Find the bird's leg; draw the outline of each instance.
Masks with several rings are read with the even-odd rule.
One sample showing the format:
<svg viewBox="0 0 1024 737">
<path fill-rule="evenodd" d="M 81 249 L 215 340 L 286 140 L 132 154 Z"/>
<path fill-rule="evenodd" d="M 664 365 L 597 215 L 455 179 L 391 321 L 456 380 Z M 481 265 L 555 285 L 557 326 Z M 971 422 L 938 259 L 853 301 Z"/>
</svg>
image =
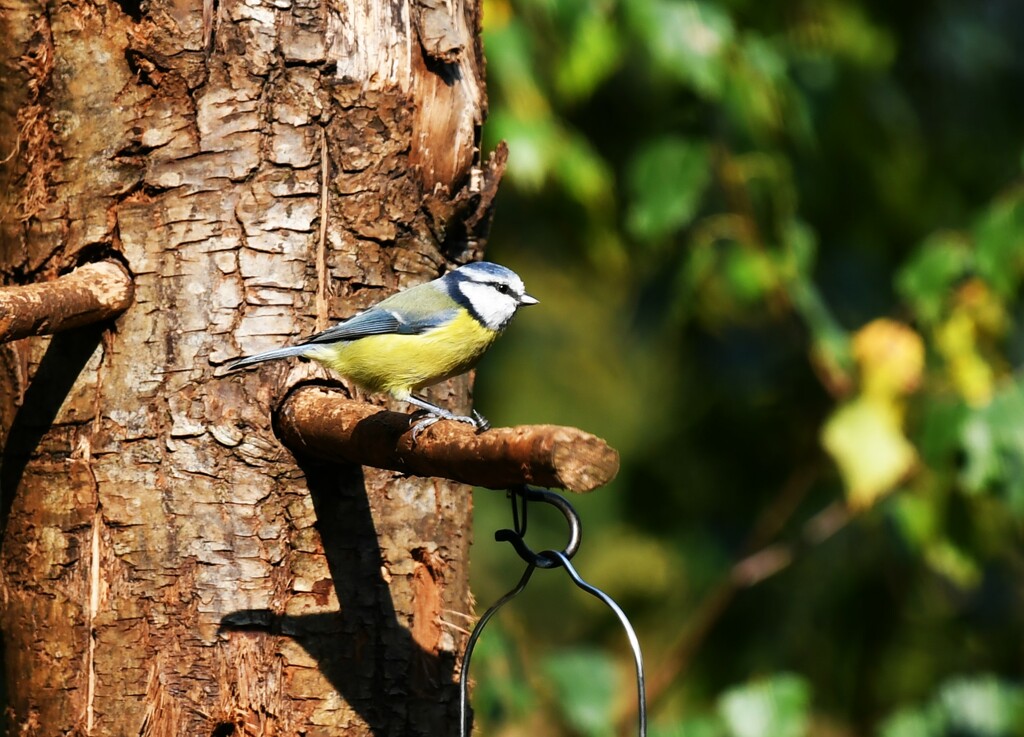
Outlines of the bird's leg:
<svg viewBox="0 0 1024 737">
<path fill-rule="evenodd" d="M 486 430 L 490 428 L 488 421 L 474 409 L 472 417 L 457 415 L 439 406 L 417 397 L 411 395 L 403 399 L 405 401 L 427 411 L 429 415 L 416 423 L 412 429 L 412 435 L 414 442 L 421 431 L 442 419 L 457 421 L 473 425 L 478 432 Z"/>
</svg>

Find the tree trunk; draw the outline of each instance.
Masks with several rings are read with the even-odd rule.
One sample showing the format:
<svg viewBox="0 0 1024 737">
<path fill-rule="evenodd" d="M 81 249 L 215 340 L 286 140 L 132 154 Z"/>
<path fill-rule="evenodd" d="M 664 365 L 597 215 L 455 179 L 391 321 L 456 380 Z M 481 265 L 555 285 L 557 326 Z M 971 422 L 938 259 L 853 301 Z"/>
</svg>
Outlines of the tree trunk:
<svg viewBox="0 0 1024 737">
<path fill-rule="evenodd" d="M 287 0 L 75 0 L 65 3 L 5 0 L 0 20 L 0 281 L 16 284 L 49 279 L 87 261 L 115 257 L 135 276 L 135 304 L 115 322 L 0 347 L 0 483 L 3 530 L 1 611 L 11 735 L 441 735 L 457 731 L 455 664 L 470 603 L 467 578 L 471 495 L 464 485 L 294 458 L 274 436 L 273 411 L 297 383 L 327 378 L 308 365 L 285 361 L 226 377 L 218 367 L 233 357 L 286 343 L 478 255 L 501 162 L 481 169 L 476 146 L 484 105 L 477 1 Z M 462 376 L 432 391 L 435 401 L 466 411 L 470 381 Z"/>
</svg>

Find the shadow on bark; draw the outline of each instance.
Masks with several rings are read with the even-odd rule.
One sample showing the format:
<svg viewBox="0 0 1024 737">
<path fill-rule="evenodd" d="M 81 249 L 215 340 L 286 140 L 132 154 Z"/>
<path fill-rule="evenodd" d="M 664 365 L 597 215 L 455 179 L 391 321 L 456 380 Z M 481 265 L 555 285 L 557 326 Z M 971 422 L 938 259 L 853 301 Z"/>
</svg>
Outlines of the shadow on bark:
<svg viewBox="0 0 1024 737">
<path fill-rule="evenodd" d="M 0 540 L 5 540 L 8 520 L 17 491 L 28 463 L 43 437 L 50 428 L 75 382 L 99 344 L 107 325 L 97 324 L 57 334 L 52 339 L 39 365 L 11 424 L 6 443 L 0 452 Z M 0 670 L 0 710 L 5 711 L 9 705 L 5 670 Z M 0 642 L 0 662 L 6 662 L 5 642 Z"/>
<path fill-rule="evenodd" d="M 0 539 L 5 539 L 7 523 L 17 490 L 26 467 L 41 440 L 51 426 L 75 382 L 101 341 L 103 332 L 110 325 L 100 323 L 54 335 L 26 392 L 22 403 L 11 425 L 6 444 L 0 454 Z"/>
<path fill-rule="evenodd" d="M 292 638 L 316 660 L 322 673 L 376 735 L 456 734 L 458 695 L 453 656 L 424 652 L 397 618 L 390 592 L 380 573 L 383 562 L 360 467 L 296 458 L 306 477 L 317 518 L 317 524 L 341 611 L 300 616 L 283 616 L 268 610 L 240 610 L 221 619 L 221 630 L 263 631 Z"/>
</svg>

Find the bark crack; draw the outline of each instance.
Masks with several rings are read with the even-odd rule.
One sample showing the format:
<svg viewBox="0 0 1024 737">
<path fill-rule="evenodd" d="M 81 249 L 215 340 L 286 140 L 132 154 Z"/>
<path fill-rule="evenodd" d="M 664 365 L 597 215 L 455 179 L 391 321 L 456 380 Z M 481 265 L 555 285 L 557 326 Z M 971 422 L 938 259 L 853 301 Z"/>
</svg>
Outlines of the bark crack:
<svg viewBox="0 0 1024 737">
<path fill-rule="evenodd" d="M 328 307 L 330 288 L 330 280 L 327 261 L 327 240 L 329 177 L 329 155 L 325 129 L 322 125 L 319 129 L 319 143 L 321 162 L 320 170 L 321 178 L 319 215 L 320 219 L 317 249 L 317 263 L 316 328 L 318 332 L 327 329 L 329 320 Z"/>
<path fill-rule="evenodd" d="M 96 692 L 96 684 L 97 678 L 95 660 L 97 638 L 94 623 L 99 611 L 101 578 L 100 555 L 101 515 L 97 505 L 93 520 L 91 542 L 90 589 L 87 626 L 89 638 L 87 668 L 88 675 L 86 717 L 86 733 L 90 736 L 93 732 L 95 713 L 94 707 Z"/>
<path fill-rule="evenodd" d="M 92 735 L 95 722 L 95 703 L 97 687 L 96 653 L 98 640 L 95 625 L 101 603 L 101 590 L 102 582 L 101 553 L 102 516 L 98 482 L 93 467 L 93 447 L 102 427 L 104 364 L 110 353 L 110 335 L 106 333 L 102 341 L 103 358 L 96 371 L 95 391 L 93 397 L 93 418 L 87 435 L 83 434 L 79 447 L 82 457 L 92 483 L 95 499 L 92 517 L 90 547 L 89 591 L 87 625 L 88 642 L 87 661 L 86 734 Z"/>
</svg>

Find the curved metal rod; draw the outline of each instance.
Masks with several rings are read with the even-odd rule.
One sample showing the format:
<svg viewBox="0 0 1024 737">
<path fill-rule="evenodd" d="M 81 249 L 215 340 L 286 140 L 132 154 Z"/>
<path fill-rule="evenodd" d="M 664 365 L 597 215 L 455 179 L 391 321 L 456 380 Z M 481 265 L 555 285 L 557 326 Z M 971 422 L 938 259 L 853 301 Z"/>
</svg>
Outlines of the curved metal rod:
<svg viewBox="0 0 1024 737">
<path fill-rule="evenodd" d="M 576 585 L 583 590 L 599 599 L 615 613 L 626 632 L 633 653 L 636 670 L 638 701 L 639 729 L 639 737 L 645 737 L 647 730 L 645 677 L 639 641 L 631 624 L 623 611 L 611 597 L 599 589 L 583 580 L 566 556 L 561 552 L 548 550 L 539 554 L 557 559 L 559 565 L 563 566 Z"/>
<path fill-rule="evenodd" d="M 525 543 L 527 501 L 537 501 L 549 504 L 557 508 L 564 516 L 569 526 L 570 539 L 561 553 L 566 559 L 571 559 L 579 549 L 582 533 L 580 518 L 573 506 L 562 496 L 549 490 L 523 486 L 509 490 L 513 506 L 514 529 L 502 529 L 495 532 L 495 540 L 501 542 L 509 542 L 524 561 L 530 565 L 546 569 L 558 567 L 561 563 L 546 552 L 536 553 Z M 520 497 L 523 501 L 521 522 L 516 502 Z"/>
<path fill-rule="evenodd" d="M 459 699 L 460 715 L 460 737 L 469 737 L 470 729 L 468 714 L 468 693 L 469 681 L 468 677 L 471 658 L 477 641 L 487 623 L 498 610 L 524 590 L 536 567 L 531 563 L 527 567 L 516 586 L 502 597 L 485 612 L 476 624 L 467 642 L 464 656 L 460 671 L 460 695 Z"/>
</svg>

